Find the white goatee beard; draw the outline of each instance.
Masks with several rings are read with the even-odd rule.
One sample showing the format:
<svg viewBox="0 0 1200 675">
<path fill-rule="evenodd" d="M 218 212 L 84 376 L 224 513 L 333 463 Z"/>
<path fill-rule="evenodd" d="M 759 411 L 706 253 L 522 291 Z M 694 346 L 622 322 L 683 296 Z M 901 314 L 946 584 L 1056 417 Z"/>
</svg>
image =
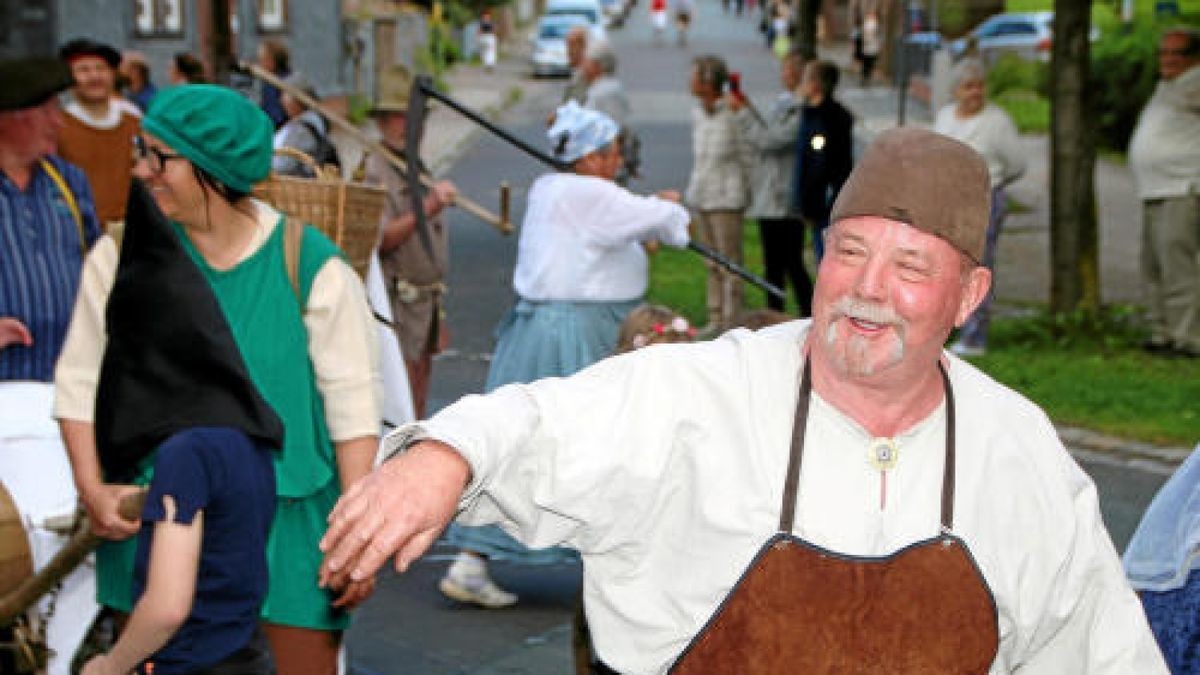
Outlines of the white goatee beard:
<svg viewBox="0 0 1200 675">
<path fill-rule="evenodd" d="M 906 327 L 902 319 L 889 309 L 880 305 L 844 297 L 832 304 L 832 316 L 825 335 L 826 344 L 841 369 L 856 377 L 870 377 L 881 367 L 889 367 L 897 364 L 903 359 L 905 352 L 904 335 Z M 867 337 L 855 334 L 848 335 L 844 350 L 837 350 L 837 319 L 844 318 L 853 318 L 879 324 L 892 326 L 894 330 L 891 351 L 884 363 L 877 364 L 871 360 L 869 353 L 871 342 Z"/>
</svg>

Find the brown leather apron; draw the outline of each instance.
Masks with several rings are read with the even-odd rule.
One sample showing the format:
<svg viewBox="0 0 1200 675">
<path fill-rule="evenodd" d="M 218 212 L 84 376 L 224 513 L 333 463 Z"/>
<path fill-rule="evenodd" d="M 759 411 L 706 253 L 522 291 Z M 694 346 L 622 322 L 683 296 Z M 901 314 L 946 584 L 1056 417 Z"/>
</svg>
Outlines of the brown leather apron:
<svg viewBox="0 0 1200 675">
<path fill-rule="evenodd" d="M 994 599 L 964 542 L 952 534 L 955 452 L 954 403 L 949 379 L 941 368 L 946 398 L 945 462 L 941 511 L 941 532 L 884 557 L 850 556 L 825 549 L 791 535 L 811 391 L 810 367 L 806 362 L 796 411 L 790 457 L 778 533 L 767 540 L 721 605 L 670 670 L 681 675 L 720 673 L 756 674 L 811 673 L 987 673 L 998 649 L 998 620 Z"/>
</svg>

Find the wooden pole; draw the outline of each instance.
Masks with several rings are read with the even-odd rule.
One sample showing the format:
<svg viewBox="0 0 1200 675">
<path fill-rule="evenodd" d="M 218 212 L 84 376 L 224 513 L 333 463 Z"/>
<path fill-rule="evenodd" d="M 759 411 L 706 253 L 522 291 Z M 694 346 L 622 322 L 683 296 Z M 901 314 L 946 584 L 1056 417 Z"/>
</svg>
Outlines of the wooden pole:
<svg viewBox="0 0 1200 675">
<path fill-rule="evenodd" d="M 333 124 L 347 132 L 370 151 L 378 154 L 400 171 L 403 175 L 407 175 L 408 165 L 404 160 L 382 144 L 371 139 L 359 128 L 344 118 L 326 108 L 298 88 L 290 86 L 278 77 L 255 64 L 241 62 L 241 68 L 287 93 L 298 101 L 322 114 Z M 505 234 L 510 234 L 514 229 L 512 223 L 502 219 L 475 202 L 458 193 L 453 203 L 483 220 Z M 421 174 L 420 179 L 422 184 L 431 188 L 435 181 L 427 175 Z"/>
<path fill-rule="evenodd" d="M 77 567 L 103 540 L 92 531 L 89 520 L 85 519 L 81 527 L 43 568 L 0 599 L 0 626 L 9 626 L 16 617 L 27 610 Z M 132 521 L 139 520 L 145 496 L 145 491 L 123 497 L 118 508 L 122 518 Z"/>
</svg>

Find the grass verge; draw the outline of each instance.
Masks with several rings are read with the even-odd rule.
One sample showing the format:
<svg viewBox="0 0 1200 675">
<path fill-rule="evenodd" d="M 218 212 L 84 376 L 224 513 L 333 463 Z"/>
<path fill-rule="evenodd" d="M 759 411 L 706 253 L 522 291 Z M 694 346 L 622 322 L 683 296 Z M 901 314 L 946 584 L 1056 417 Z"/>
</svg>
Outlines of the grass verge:
<svg viewBox="0 0 1200 675">
<path fill-rule="evenodd" d="M 1115 306 L 1094 317 L 1083 314 L 1055 317 L 1037 309 L 1029 317 L 993 320 L 988 354 L 971 360 L 988 374 L 1039 404 L 1056 423 L 1087 428 L 1118 437 L 1154 443 L 1190 447 L 1200 440 L 1200 359 L 1172 360 L 1145 355 L 1139 348 L 1143 335 L 1135 309 Z M 646 300 L 671 307 L 699 326 L 706 322 L 705 298 L 706 270 L 703 260 L 692 252 L 664 249 L 652 256 L 650 287 Z M 761 274 L 763 267 L 757 229 L 751 221 L 744 229 L 744 250 L 747 268 Z M 753 309 L 765 305 L 765 293 L 746 285 L 746 306 Z M 789 297 L 788 312 L 795 314 L 795 306 Z"/>
</svg>

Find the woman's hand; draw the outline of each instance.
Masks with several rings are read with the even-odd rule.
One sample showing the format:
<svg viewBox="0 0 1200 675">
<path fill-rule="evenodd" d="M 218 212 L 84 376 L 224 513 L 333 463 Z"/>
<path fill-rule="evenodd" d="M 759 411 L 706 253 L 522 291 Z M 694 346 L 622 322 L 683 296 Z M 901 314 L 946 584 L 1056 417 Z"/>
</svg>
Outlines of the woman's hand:
<svg viewBox="0 0 1200 675">
<path fill-rule="evenodd" d="M 33 345 L 32 335 L 26 326 L 18 319 L 11 317 L 0 317 L 0 349 L 13 345 L 18 345 L 29 347 Z"/>
<path fill-rule="evenodd" d="M 126 520 L 120 513 L 121 500 L 130 495 L 138 495 L 142 489 L 133 485 L 113 484 L 103 483 L 80 493 L 86 511 L 90 520 L 92 531 L 102 538 L 118 541 L 126 539 L 137 533 L 141 523 L 140 519 Z"/>
<path fill-rule="evenodd" d="M 332 603 L 332 607 L 348 611 L 354 609 L 371 596 L 375 588 L 375 580 L 374 575 L 358 581 L 350 581 L 335 591 L 339 592 L 339 597 Z"/>
</svg>

